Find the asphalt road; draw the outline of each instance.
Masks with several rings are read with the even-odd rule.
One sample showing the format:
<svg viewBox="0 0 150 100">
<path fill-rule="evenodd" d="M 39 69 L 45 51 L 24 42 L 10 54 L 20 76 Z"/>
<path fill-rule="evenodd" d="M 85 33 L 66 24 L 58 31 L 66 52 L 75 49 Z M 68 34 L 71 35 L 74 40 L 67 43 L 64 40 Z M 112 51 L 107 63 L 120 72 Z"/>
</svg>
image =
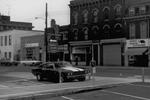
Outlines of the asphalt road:
<svg viewBox="0 0 150 100">
<path fill-rule="evenodd" d="M 120 86 L 107 89 L 102 90 L 92 91 L 81 93 L 74 94 L 72 95 L 68 95 L 52 98 L 50 99 L 53 100 L 150 100 L 150 94 L 149 96 L 150 90 L 150 84 L 133 83 L 132 84 L 128 84 Z M 44 98 L 42 100 L 50 100 L 46 98 L 44 99 Z"/>
</svg>

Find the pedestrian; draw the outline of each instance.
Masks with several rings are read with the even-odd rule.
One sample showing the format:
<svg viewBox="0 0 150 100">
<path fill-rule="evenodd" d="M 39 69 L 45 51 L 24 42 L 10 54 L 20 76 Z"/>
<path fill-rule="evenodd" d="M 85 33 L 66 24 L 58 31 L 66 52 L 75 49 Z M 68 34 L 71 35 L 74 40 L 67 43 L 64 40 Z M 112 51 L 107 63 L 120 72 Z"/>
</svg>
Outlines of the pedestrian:
<svg viewBox="0 0 150 100">
<path fill-rule="evenodd" d="M 76 55 L 75 60 L 75 64 L 77 67 L 78 63 L 78 57 Z"/>
<path fill-rule="evenodd" d="M 94 75 L 96 72 L 96 62 L 93 58 L 90 62 L 90 64 L 92 68 L 92 76 L 94 80 Z"/>
</svg>

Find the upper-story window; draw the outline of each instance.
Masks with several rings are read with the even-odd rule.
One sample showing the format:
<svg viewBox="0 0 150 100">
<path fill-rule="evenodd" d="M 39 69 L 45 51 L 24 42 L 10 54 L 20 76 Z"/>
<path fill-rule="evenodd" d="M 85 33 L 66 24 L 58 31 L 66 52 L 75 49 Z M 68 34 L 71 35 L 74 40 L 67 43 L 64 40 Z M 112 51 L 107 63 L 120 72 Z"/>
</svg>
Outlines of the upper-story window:
<svg viewBox="0 0 150 100">
<path fill-rule="evenodd" d="M 9 37 L 9 45 L 12 45 L 12 38 L 10 34 Z"/>
<path fill-rule="evenodd" d="M 136 28 L 134 23 L 130 23 L 132 24 L 129 24 L 129 38 L 132 39 L 136 38 L 135 32 L 135 28 Z"/>
<path fill-rule="evenodd" d="M 93 22 L 96 23 L 98 22 L 98 13 L 99 11 L 96 7 L 93 11 Z"/>
<path fill-rule="evenodd" d="M 88 38 L 88 28 L 86 26 L 83 30 L 84 34 L 84 39 L 87 40 L 88 40 L 89 36 Z"/>
<path fill-rule="evenodd" d="M 63 39 L 64 41 L 68 39 L 67 36 L 68 32 L 64 32 L 63 37 Z"/>
<path fill-rule="evenodd" d="M 114 7 L 115 11 L 116 16 L 117 15 L 121 15 L 121 6 L 122 5 L 118 4 Z"/>
<path fill-rule="evenodd" d="M 141 6 L 139 10 L 140 14 L 145 14 L 146 12 L 146 7 L 145 6 Z"/>
<path fill-rule="evenodd" d="M 103 9 L 103 13 L 104 19 L 109 19 L 109 14 L 110 8 L 108 7 L 104 7 Z"/>
<path fill-rule="evenodd" d="M 3 36 L 1 36 L 1 46 L 3 46 Z"/>
<path fill-rule="evenodd" d="M 83 12 L 83 23 L 86 24 L 88 23 L 88 12 L 89 11 L 85 10 Z"/>
<path fill-rule="evenodd" d="M 5 46 L 7 46 L 7 36 L 5 36 Z"/>
<path fill-rule="evenodd" d="M 110 26 L 106 24 L 106 25 L 103 26 L 103 30 L 105 34 L 111 33 L 110 32 Z"/>
<path fill-rule="evenodd" d="M 78 30 L 76 28 L 74 31 L 73 29 L 74 36 L 74 40 L 78 40 Z"/>
<path fill-rule="evenodd" d="M 147 23 L 143 21 L 143 22 L 140 23 L 140 38 L 147 38 Z"/>
<path fill-rule="evenodd" d="M 73 21 L 74 19 L 74 25 L 77 25 L 78 23 L 78 13 L 76 12 L 73 13 L 73 19 L 74 17 Z"/>
<path fill-rule="evenodd" d="M 132 7 L 130 8 L 129 9 L 129 16 L 134 16 L 135 14 L 135 9 L 136 8 Z"/>
</svg>

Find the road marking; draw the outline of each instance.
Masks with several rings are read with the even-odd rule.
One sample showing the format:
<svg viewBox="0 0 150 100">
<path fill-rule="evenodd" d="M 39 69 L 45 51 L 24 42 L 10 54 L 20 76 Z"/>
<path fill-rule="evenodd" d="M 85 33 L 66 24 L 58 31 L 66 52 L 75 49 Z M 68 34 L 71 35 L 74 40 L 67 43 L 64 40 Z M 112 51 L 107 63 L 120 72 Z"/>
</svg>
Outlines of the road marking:
<svg viewBox="0 0 150 100">
<path fill-rule="evenodd" d="M 8 88 L 8 86 L 4 85 L 0 85 L 0 88 Z"/>
<path fill-rule="evenodd" d="M 134 84 L 130 83 L 132 84 L 129 83 L 129 85 L 131 85 L 141 87 L 150 88 L 150 86 L 138 85 Z"/>
<path fill-rule="evenodd" d="M 138 99 L 145 100 L 150 100 L 150 98 L 146 98 L 138 96 L 131 95 L 122 93 L 110 91 L 106 90 L 102 90 L 103 92 L 115 94 L 125 96 Z"/>
<path fill-rule="evenodd" d="M 65 96 L 60 96 L 63 98 L 69 100 L 76 100 Z"/>
</svg>

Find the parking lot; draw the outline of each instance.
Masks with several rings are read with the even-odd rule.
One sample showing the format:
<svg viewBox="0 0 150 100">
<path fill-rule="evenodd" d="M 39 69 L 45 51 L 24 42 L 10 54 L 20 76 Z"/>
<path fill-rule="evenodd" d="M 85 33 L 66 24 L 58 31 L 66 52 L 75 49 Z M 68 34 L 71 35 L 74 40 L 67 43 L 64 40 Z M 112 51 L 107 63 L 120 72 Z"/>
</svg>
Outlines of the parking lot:
<svg viewBox="0 0 150 100">
<path fill-rule="evenodd" d="M 132 83 L 130 84 L 126 84 L 111 88 L 100 90 L 94 91 L 90 91 L 82 93 L 80 93 L 69 95 L 60 96 L 60 97 L 51 98 L 51 100 L 94 100 L 92 99 L 97 100 L 150 100 L 150 94 L 149 96 L 150 90 L 150 83 Z M 48 100 L 46 97 L 44 100 Z"/>
</svg>

